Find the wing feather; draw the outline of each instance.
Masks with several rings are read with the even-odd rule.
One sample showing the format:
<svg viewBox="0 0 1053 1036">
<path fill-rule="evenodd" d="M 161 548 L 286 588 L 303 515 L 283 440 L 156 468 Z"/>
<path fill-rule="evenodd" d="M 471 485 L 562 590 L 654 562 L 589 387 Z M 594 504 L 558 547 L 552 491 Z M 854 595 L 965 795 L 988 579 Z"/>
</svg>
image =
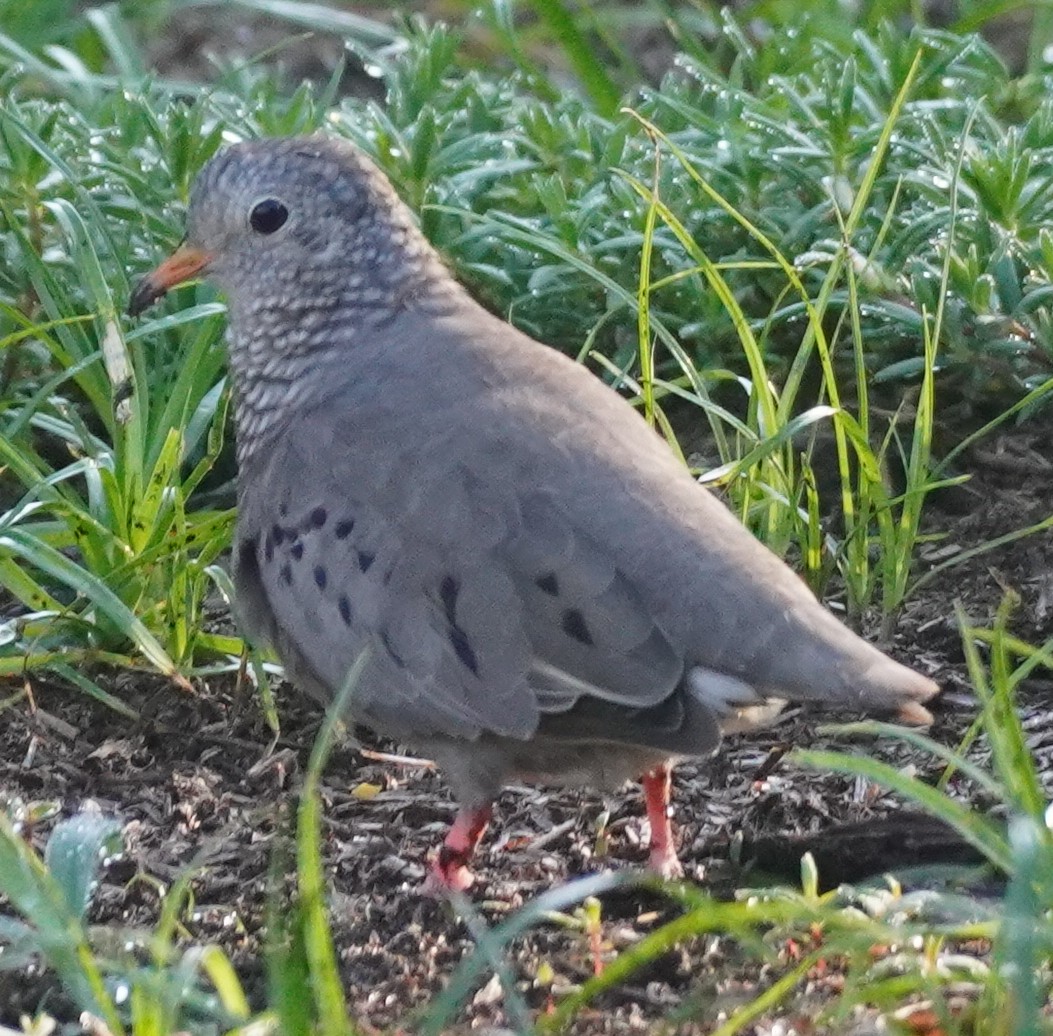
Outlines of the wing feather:
<svg viewBox="0 0 1053 1036">
<path fill-rule="evenodd" d="M 484 733 L 529 739 L 543 716 L 570 712 L 582 700 L 611 704 L 620 710 L 649 709 L 669 698 L 682 679 L 684 663 L 611 555 L 563 516 L 554 500 L 543 492 L 522 493 L 512 480 L 481 480 L 466 461 L 444 462 L 440 443 L 425 456 L 398 458 L 398 476 L 374 470 L 348 446 L 334 452 L 341 460 L 322 469 L 313 460 L 323 434 L 306 428 L 288 433 L 265 478 L 240 500 L 238 586 L 266 621 L 256 621 L 301 682 L 323 698 L 338 688 L 360 652 L 369 644 L 371 656 L 354 699 L 355 719 L 391 735 L 476 737 Z"/>
</svg>

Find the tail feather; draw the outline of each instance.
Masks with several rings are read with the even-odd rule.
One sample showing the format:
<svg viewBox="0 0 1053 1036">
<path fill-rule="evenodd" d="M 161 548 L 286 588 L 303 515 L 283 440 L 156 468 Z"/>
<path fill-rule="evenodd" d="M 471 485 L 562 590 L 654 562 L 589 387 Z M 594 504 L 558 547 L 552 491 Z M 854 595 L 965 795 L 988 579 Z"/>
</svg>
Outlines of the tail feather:
<svg viewBox="0 0 1053 1036">
<path fill-rule="evenodd" d="M 929 726 L 933 721 L 933 717 L 930 711 L 922 705 L 915 701 L 909 701 L 900 706 L 897 715 L 904 723 L 920 726 Z"/>
<path fill-rule="evenodd" d="M 938 695 L 940 688 L 934 681 L 880 653 L 877 649 L 872 649 L 878 658 L 860 674 L 859 685 L 860 703 L 869 710 L 894 712 L 904 722 L 914 725 L 930 725 L 934 718 L 923 704 Z"/>
<path fill-rule="evenodd" d="M 696 665 L 687 670 L 686 681 L 687 689 L 717 717 L 726 732 L 756 725 L 748 719 L 759 708 L 774 715 L 785 701 L 810 701 L 866 712 L 894 714 L 904 723 L 927 727 L 934 719 L 923 704 L 939 693 L 939 686 L 932 680 L 895 661 L 842 627 L 838 632 L 843 643 L 837 645 L 810 642 L 807 646 L 807 664 L 792 668 L 793 681 L 771 683 L 762 679 L 755 682 Z"/>
</svg>

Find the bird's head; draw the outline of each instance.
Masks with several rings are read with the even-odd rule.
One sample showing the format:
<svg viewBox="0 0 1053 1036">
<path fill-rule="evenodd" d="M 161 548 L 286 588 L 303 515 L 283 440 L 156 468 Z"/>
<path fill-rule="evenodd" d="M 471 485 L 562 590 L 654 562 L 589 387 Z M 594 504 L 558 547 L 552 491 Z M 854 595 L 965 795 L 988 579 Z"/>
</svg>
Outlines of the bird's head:
<svg viewBox="0 0 1053 1036">
<path fill-rule="evenodd" d="M 322 303 L 335 296 L 380 306 L 397 284 L 411 278 L 415 267 L 427 266 L 430 253 L 409 212 L 377 168 L 349 142 L 324 136 L 249 141 L 228 147 L 203 168 L 192 188 L 185 239 L 173 254 L 139 282 L 132 294 L 128 311 L 136 316 L 177 284 L 207 274 L 237 305 L 268 304 L 296 307 L 306 294 Z"/>
</svg>

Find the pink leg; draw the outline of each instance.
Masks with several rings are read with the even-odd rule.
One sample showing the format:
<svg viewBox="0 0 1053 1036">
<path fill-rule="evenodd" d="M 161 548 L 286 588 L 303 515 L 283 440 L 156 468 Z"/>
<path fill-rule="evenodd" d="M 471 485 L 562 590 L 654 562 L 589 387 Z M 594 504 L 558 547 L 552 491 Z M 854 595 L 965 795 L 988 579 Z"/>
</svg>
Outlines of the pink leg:
<svg viewBox="0 0 1053 1036">
<path fill-rule="evenodd" d="M 434 863 L 426 883 L 426 889 L 432 892 L 465 891 L 473 884 L 474 877 L 467 865 L 491 818 L 492 808 L 490 804 L 473 808 L 463 808 L 459 811 Z"/>
<path fill-rule="evenodd" d="M 666 878 L 678 878 L 683 876 L 683 870 L 677 857 L 670 816 L 671 771 L 669 765 L 661 765 L 643 776 L 642 780 L 647 814 L 651 831 L 649 865 L 659 875 Z"/>
</svg>

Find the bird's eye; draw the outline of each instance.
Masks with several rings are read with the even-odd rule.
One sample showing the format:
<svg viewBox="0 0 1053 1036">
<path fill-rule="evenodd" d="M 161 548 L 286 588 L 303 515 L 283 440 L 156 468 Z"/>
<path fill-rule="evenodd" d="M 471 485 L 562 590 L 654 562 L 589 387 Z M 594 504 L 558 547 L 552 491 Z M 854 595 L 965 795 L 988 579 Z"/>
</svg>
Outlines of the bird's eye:
<svg viewBox="0 0 1053 1036">
<path fill-rule="evenodd" d="M 252 229 L 258 233 L 268 235 L 274 233 L 284 225 L 288 218 L 288 210 L 284 204 L 275 198 L 267 198 L 257 203 L 250 212 L 249 221 Z"/>
</svg>

